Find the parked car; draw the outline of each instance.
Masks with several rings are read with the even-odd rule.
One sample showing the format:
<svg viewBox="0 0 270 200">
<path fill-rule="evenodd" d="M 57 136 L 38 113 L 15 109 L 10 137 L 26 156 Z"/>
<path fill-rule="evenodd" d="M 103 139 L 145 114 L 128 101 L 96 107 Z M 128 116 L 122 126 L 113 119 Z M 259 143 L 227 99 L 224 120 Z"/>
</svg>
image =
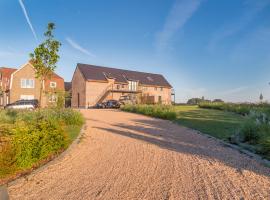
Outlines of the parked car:
<svg viewBox="0 0 270 200">
<path fill-rule="evenodd" d="M 120 105 L 119 101 L 115 100 L 109 100 L 105 102 L 105 108 L 120 108 L 120 107 L 121 103 Z"/>
<path fill-rule="evenodd" d="M 38 106 L 38 100 L 34 99 L 35 100 L 19 100 L 13 103 L 9 104 L 8 104 L 3 108 L 8 109 L 24 109 L 33 110 L 37 108 Z"/>
<path fill-rule="evenodd" d="M 95 107 L 96 108 L 106 108 L 106 106 L 104 102 L 100 103 L 97 103 Z"/>
</svg>

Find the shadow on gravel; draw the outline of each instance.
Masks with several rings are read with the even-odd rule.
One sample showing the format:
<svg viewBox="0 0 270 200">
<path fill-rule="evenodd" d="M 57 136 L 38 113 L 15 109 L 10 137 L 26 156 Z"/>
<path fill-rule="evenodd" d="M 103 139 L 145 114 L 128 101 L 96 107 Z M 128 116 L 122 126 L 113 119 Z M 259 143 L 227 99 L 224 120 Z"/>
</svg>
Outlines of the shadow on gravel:
<svg viewBox="0 0 270 200">
<path fill-rule="evenodd" d="M 212 160 L 217 160 L 235 169 L 237 173 L 242 173 L 243 170 L 253 171 L 255 173 L 269 177 L 270 175 L 270 168 L 264 167 L 259 163 L 253 159 L 235 152 L 236 150 L 228 148 L 223 147 L 222 144 L 217 143 L 217 141 L 201 135 L 193 133 L 186 128 L 173 124 L 168 124 L 171 122 L 160 120 L 155 119 L 153 120 L 132 120 L 136 123 L 133 125 L 129 125 L 121 123 L 111 124 L 112 128 L 94 127 L 93 128 L 104 130 L 108 132 L 135 139 L 159 146 L 160 147 L 172 151 L 181 153 L 194 155 L 202 158 L 209 161 L 210 164 Z"/>
</svg>

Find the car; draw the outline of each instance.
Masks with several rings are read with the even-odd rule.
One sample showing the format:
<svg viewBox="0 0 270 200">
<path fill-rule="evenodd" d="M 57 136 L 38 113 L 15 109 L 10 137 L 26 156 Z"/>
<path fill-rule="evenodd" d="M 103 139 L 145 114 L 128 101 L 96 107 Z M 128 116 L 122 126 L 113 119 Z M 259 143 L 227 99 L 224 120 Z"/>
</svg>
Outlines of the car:
<svg viewBox="0 0 270 200">
<path fill-rule="evenodd" d="M 14 103 L 8 104 L 3 108 L 5 109 L 24 109 L 33 110 L 37 108 L 38 106 L 38 100 L 34 99 L 32 100 L 19 100 L 14 102 Z"/>
<path fill-rule="evenodd" d="M 120 105 L 119 101 L 115 100 L 109 100 L 105 102 L 105 108 L 120 108 L 120 107 L 121 103 Z"/>
<path fill-rule="evenodd" d="M 97 103 L 95 107 L 96 108 L 106 108 L 106 106 L 104 102 L 100 103 Z"/>
</svg>

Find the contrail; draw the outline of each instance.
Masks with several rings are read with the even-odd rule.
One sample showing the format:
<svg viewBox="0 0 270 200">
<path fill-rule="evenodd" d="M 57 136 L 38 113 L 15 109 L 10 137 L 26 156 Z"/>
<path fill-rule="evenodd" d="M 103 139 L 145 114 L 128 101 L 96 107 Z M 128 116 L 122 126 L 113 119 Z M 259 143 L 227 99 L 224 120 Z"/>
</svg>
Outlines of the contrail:
<svg viewBox="0 0 270 200">
<path fill-rule="evenodd" d="M 37 37 L 36 33 L 29 18 L 28 14 L 24 5 L 23 0 L 19 0 L 20 5 L 22 9 L 28 24 L 33 34 L 33 37 L 34 35 L 36 42 L 38 40 Z"/>
<path fill-rule="evenodd" d="M 93 54 L 86 49 L 82 47 L 77 43 L 73 40 L 71 38 L 67 37 L 66 40 L 74 49 L 76 49 L 85 54 L 92 57 L 96 57 L 97 56 Z"/>
</svg>

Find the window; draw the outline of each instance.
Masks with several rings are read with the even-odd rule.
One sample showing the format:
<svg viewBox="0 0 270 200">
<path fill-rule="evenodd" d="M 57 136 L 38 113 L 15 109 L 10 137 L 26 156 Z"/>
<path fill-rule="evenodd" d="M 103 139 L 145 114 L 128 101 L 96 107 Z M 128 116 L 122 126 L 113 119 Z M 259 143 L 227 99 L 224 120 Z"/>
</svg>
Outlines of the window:
<svg viewBox="0 0 270 200">
<path fill-rule="evenodd" d="M 121 89 L 120 88 L 120 85 L 117 85 L 117 90 Z"/>
<path fill-rule="evenodd" d="M 136 91 L 137 89 L 137 82 L 135 81 L 128 81 L 129 85 L 127 86 L 129 86 L 129 90 L 132 91 Z"/>
<path fill-rule="evenodd" d="M 163 87 L 162 88 L 161 86 L 160 91 L 163 91 Z"/>
<path fill-rule="evenodd" d="M 34 80 L 32 79 L 21 79 L 21 88 L 34 88 Z"/>
<path fill-rule="evenodd" d="M 34 99 L 34 95 L 21 95 L 20 98 L 22 100 L 33 100 Z"/>
<path fill-rule="evenodd" d="M 153 82 L 153 78 L 149 77 L 147 77 L 148 80 L 152 82 Z"/>
<path fill-rule="evenodd" d="M 57 84 L 56 82 L 50 82 L 50 87 L 52 88 L 56 88 Z"/>
<path fill-rule="evenodd" d="M 57 99 L 56 95 L 53 94 L 49 96 L 49 102 L 56 102 L 57 100 Z"/>
<path fill-rule="evenodd" d="M 122 84 L 122 88 L 125 88 L 125 86 L 126 85 Z"/>
</svg>

